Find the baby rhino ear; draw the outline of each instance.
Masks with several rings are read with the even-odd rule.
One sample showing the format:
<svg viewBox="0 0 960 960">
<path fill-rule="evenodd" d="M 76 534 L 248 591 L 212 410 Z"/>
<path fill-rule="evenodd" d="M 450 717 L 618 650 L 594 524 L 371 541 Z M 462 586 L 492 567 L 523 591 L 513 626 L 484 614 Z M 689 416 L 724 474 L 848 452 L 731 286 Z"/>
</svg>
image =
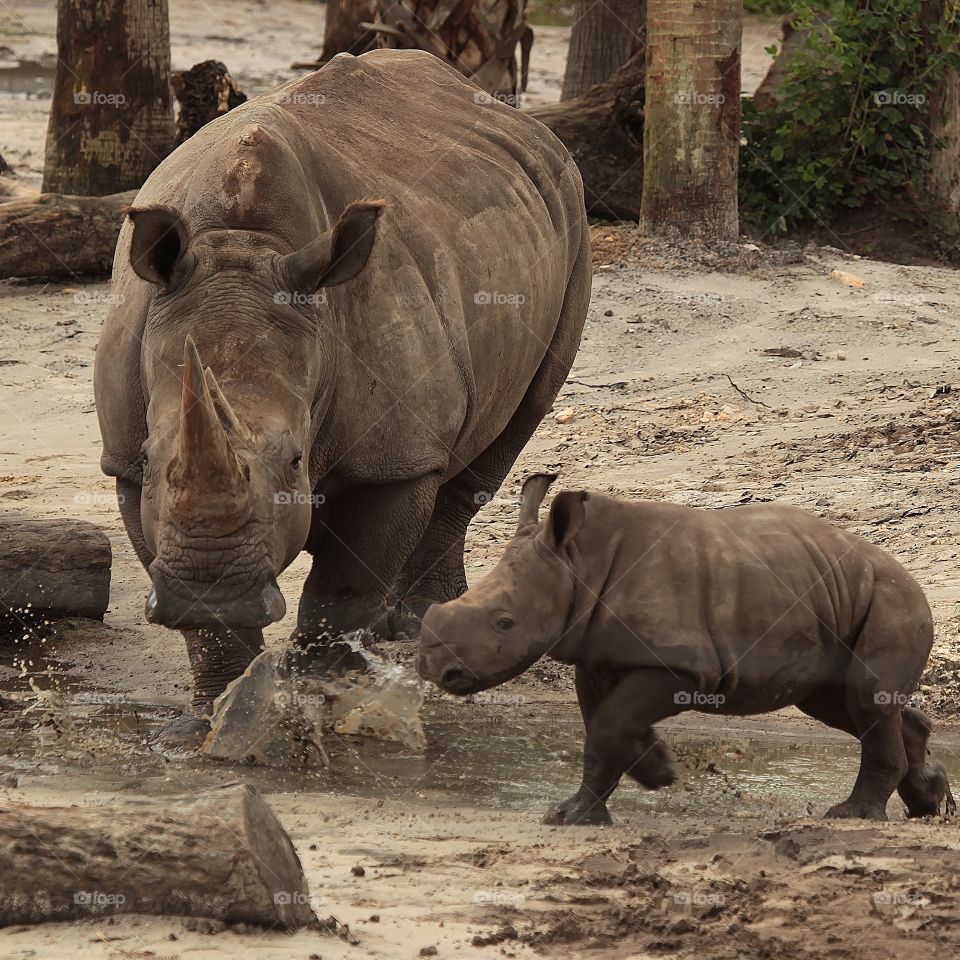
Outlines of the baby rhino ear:
<svg viewBox="0 0 960 960">
<path fill-rule="evenodd" d="M 549 547 L 557 551 L 562 551 L 576 536 L 583 525 L 585 518 L 584 502 L 588 499 L 587 491 L 565 491 L 558 494 L 552 502 L 547 522 L 541 535 Z"/>
</svg>

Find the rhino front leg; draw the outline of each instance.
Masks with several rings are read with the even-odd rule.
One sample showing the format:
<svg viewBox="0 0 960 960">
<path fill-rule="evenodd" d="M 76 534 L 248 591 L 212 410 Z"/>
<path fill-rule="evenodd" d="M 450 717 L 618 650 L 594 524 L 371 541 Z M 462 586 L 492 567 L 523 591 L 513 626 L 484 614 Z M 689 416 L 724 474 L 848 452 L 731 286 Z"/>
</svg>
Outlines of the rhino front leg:
<svg viewBox="0 0 960 960">
<path fill-rule="evenodd" d="M 649 789 L 657 789 L 674 783 L 675 775 L 668 750 L 656 735 L 653 725 L 661 720 L 685 711 L 692 702 L 692 694 L 698 690 L 698 682 L 693 676 L 675 673 L 669 669 L 639 668 L 629 671 L 599 706 L 588 727 L 587 745 L 612 766 L 617 768 Z"/>
<path fill-rule="evenodd" d="M 181 631 L 186 643 L 194 684 L 190 707 L 179 717 L 165 724 L 155 735 L 153 742 L 167 749 L 199 749 L 210 730 L 209 718 L 212 712 L 214 702 L 230 682 L 242 674 L 249 664 L 263 649 L 263 633 L 259 628 L 241 629 L 214 626 Z"/>
<path fill-rule="evenodd" d="M 582 784 L 571 797 L 549 809 L 543 819 L 544 824 L 561 826 L 584 825 L 608 825 L 612 822 L 606 803 L 618 785 L 623 771 L 615 764 L 611 764 L 597 751 L 594 743 L 588 735 L 584 748 Z M 608 668 L 590 668 L 577 664 L 575 676 L 575 684 L 579 706 L 587 730 L 598 707 L 621 679 L 622 673 Z"/>
<path fill-rule="evenodd" d="M 297 643 L 308 644 L 323 639 L 329 640 L 358 629 L 366 629 L 382 640 L 392 635 L 392 612 L 387 603 L 405 564 L 421 539 L 430 521 L 440 482 L 440 474 L 431 474 L 414 480 L 356 488 L 338 496 L 325 515 L 319 515 L 307 547 L 314 556 L 313 566 L 305 584 L 298 613 Z"/>
</svg>

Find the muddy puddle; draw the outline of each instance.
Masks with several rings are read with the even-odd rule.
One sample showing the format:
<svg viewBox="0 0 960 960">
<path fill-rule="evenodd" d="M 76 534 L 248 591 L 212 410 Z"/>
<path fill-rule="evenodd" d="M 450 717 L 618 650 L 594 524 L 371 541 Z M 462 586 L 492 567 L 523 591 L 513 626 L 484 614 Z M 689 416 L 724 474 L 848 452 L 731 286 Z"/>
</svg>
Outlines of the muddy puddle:
<svg viewBox="0 0 960 960">
<path fill-rule="evenodd" d="M 0 657 L 0 778 L 11 774 L 22 786 L 37 785 L 64 791 L 174 792 L 243 779 L 268 792 L 324 792 L 380 798 L 409 796 L 412 801 L 518 810 L 539 816 L 548 805 L 568 797 L 579 783 L 583 727 L 576 706 L 428 700 L 422 714 L 427 746 L 425 752 L 388 742 L 332 733 L 323 740 L 330 766 L 308 770 L 271 769 L 161 753 L 148 742 L 161 724 L 179 712 L 176 708 L 132 701 L 125 694 L 88 688 L 72 672 L 72 664 L 55 659 L 37 640 Z M 664 724 L 660 732 L 673 751 L 680 777 L 672 788 L 651 793 L 626 779 L 611 802 L 612 811 L 748 817 L 816 815 L 847 796 L 857 773 L 859 749 L 855 741 L 826 733 L 822 739 L 808 733 L 711 731 L 705 718 L 703 728 Z M 960 784 L 960 744 L 934 744 L 935 756 L 944 763 L 954 785 Z M 902 806 L 894 796 L 887 811 L 899 817 Z"/>
</svg>

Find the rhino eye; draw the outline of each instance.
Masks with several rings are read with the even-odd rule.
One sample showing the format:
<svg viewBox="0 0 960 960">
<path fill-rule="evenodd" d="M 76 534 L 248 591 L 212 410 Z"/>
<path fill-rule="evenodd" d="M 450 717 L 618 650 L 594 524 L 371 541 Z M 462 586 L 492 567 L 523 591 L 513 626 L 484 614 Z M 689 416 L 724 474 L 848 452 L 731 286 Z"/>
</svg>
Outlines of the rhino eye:
<svg viewBox="0 0 960 960">
<path fill-rule="evenodd" d="M 507 616 L 498 618 L 495 622 L 495 627 L 498 631 L 503 632 L 509 631 L 514 625 L 514 620 Z"/>
<path fill-rule="evenodd" d="M 298 454 L 293 458 L 291 462 L 291 466 L 294 470 L 298 470 L 302 462 L 302 454 Z"/>
</svg>

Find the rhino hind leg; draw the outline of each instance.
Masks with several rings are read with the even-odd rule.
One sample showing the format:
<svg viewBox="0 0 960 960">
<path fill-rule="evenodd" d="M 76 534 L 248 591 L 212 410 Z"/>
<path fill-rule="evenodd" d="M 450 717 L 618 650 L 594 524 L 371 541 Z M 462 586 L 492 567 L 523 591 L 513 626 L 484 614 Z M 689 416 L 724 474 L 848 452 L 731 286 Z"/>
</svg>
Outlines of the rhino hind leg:
<svg viewBox="0 0 960 960">
<path fill-rule="evenodd" d="M 952 815 L 956 810 L 956 804 L 952 795 L 946 772 L 942 764 L 928 759 L 927 742 L 931 732 L 931 722 L 922 712 L 912 707 L 903 707 L 902 718 L 902 733 L 908 764 L 907 773 L 898 786 L 896 791 L 906 805 L 908 817 L 936 816 L 942 811 Z"/>
<path fill-rule="evenodd" d="M 414 635 L 419 635 L 419 619 L 431 603 L 448 601 L 461 595 L 467 587 L 463 561 L 465 535 L 470 522 L 483 505 L 493 499 L 527 443 L 550 410 L 570 371 L 577 353 L 590 298 L 591 265 L 588 238 L 584 238 L 566 288 L 566 293 L 550 344 L 520 403 L 501 433 L 484 451 L 440 488 L 429 524 L 422 539 L 404 567 L 395 590 L 401 620 L 409 624 Z"/>
<path fill-rule="evenodd" d="M 797 704 L 799 708 L 813 718 L 857 738 L 861 744 L 861 763 L 856 782 L 848 799 L 830 808 L 825 814 L 825 818 L 855 818 L 886 820 L 886 804 L 906 771 L 907 765 L 903 744 L 899 708 L 865 704 L 857 689 L 852 693 L 845 687 L 826 687 Z M 851 710 L 850 699 L 859 702 Z"/>
</svg>

